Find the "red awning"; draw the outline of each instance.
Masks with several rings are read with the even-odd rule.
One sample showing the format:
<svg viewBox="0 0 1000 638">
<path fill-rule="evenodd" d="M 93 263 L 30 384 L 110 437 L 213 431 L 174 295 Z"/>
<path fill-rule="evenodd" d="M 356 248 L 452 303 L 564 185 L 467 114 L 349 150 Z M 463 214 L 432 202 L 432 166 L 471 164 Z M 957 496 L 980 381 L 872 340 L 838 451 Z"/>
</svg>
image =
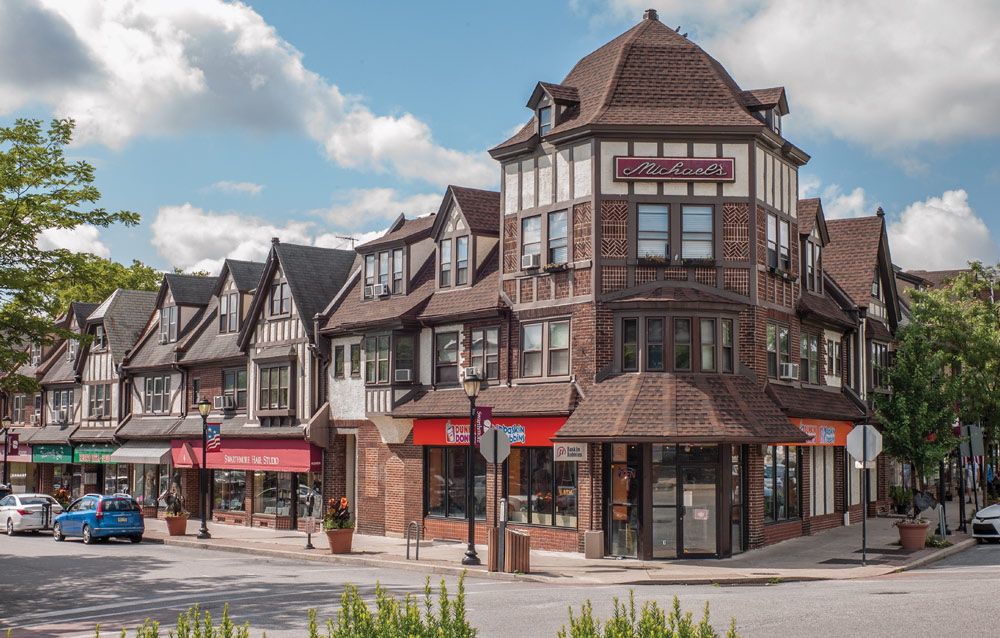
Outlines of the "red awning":
<svg viewBox="0 0 1000 638">
<path fill-rule="evenodd" d="M 491 421 L 492 425 L 499 427 L 507 433 L 513 446 L 525 446 L 548 447 L 552 445 L 552 437 L 566 421 L 566 417 L 526 417 L 522 418 L 512 417 L 501 418 L 493 417 Z M 467 445 L 469 436 L 469 418 L 454 418 L 450 419 L 415 419 L 413 429 L 413 441 L 415 445 Z"/>
<path fill-rule="evenodd" d="M 222 439 L 222 450 L 207 452 L 207 467 L 211 469 L 233 469 L 296 472 L 314 472 L 322 470 L 322 459 L 321 450 L 304 440 L 230 439 Z M 201 467 L 201 441 L 196 440 L 182 441 L 174 440 L 172 444 L 172 457 L 174 465 L 178 467 Z"/>
</svg>

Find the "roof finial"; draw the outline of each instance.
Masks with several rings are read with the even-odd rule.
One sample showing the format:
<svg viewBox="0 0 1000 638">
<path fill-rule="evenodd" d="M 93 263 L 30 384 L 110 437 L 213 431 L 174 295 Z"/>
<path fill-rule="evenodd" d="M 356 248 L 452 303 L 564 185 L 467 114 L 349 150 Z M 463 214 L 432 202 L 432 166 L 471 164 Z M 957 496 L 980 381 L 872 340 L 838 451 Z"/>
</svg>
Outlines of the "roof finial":
<svg viewBox="0 0 1000 638">
<path fill-rule="evenodd" d="M 650 8 L 645 11 L 643 15 L 643 20 L 652 20 L 657 21 L 658 17 L 657 10 Z"/>
<path fill-rule="evenodd" d="M 885 214 L 882 207 L 880 205 L 877 209 L 876 214 L 878 217 L 883 218 Z"/>
</svg>

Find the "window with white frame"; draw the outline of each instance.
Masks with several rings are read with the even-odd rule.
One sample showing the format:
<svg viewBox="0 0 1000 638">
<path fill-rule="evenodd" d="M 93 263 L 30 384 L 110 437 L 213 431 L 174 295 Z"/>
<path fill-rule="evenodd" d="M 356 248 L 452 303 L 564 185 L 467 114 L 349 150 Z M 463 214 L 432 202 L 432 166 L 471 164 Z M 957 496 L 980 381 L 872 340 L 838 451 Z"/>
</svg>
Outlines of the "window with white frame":
<svg viewBox="0 0 1000 638">
<path fill-rule="evenodd" d="M 231 333 L 237 331 L 239 322 L 239 292 L 232 292 L 219 295 L 219 333 Z"/>
<path fill-rule="evenodd" d="M 445 239 L 440 242 L 439 249 L 439 283 L 441 287 L 449 287 L 452 283 L 452 239 Z"/>
<path fill-rule="evenodd" d="M 111 406 L 112 384 L 98 384 L 89 386 L 89 416 L 92 418 L 111 418 Z"/>
<path fill-rule="evenodd" d="M 443 332 L 435 334 L 435 379 L 438 384 L 457 383 L 459 379 L 458 368 L 459 332 Z"/>
<path fill-rule="evenodd" d="M 63 389 L 49 391 L 49 402 L 51 406 L 53 423 L 69 423 L 73 421 L 75 417 L 75 393 L 73 389 Z"/>
<path fill-rule="evenodd" d="M 827 364 L 826 369 L 829 376 L 842 377 L 843 360 L 842 359 L 842 345 L 840 341 L 836 340 L 827 340 Z"/>
<path fill-rule="evenodd" d="M 232 398 L 233 402 L 237 409 L 245 409 L 247 404 L 247 373 L 245 369 L 233 369 L 223 371 L 223 383 L 222 392 L 223 396 L 228 396 Z"/>
<path fill-rule="evenodd" d="M 522 377 L 565 376 L 569 374 L 570 364 L 569 348 L 570 338 L 570 326 L 568 320 L 555 320 L 524 325 L 522 329 Z"/>
<path fill-rule="evenodd" d="M 681 249 L 683 259 L 710 259 L 714 257 L 713 206 L 697 205 L 684 205 L 681 209 L 682 226 Z"/>
<path fill-rule="evenodd" d="M 146 413 L 170 413 L 170 375 L 161 375 L 163 376 L 146 377 L 145 382 L 144 409 Z"/>
<path fill-rule="evenodd" d="M 472 366 L 476 367 L 486 379 L 499 379 L 499 328 L 494 328 L 472 329 L 471 358 Z"/>
<path fill-rule="evenodd" d="M 568 241 L 567 210 L 551 212 L 548 215 L 548 250 L 547 261 L 551 264 L 560 264 L 568 262 Z"/>
<path fill-rule="evenodd" d="M 160 343 L 171 343 L 177 341 L 178 329 L 178 306 L 169 306 L 161 309 L 160 314 Z"/>
<path fill-rule="evenodd" d="M 670 256 L 669 229 L 670 222 L 669 205 L 663 204 L 637 204 L 637 257 L 641 259 L 662 259 L 669 260 Z"/>
<path fill-rule="evenodd" d="M 93 344 L 92 348 L 96 351 L 103 350 L 106 346 L 106 337 L 104 327 L 101 325 L 97 325 L 95 329 Z"/>
<path fill-rule="evenodd" d="M 25 395 L 15 395 L 12 400 L 13 410 L 12 418 L 15 423 L 25 423 Z"/>
<path fill-rule="evenodd" d="M 40 344 L 31 343 L 29 351 L 31 366 L 36 366 L 40 365 L 42 356 L 42 348 Z"/>
<path fill-rule="evenodd" d="M 541 246 L 541 217 L 537 215 L 531 217 L 527 217 L 522 220 L 522 256 L 535 255 L 539 255 L 540 260 Z"/>
<path fill-rule="evenodd" d="M 394 249 L 392 252 L 392 294 L 401 294 L 403 291 L 403 249 Z"/>
</svg>

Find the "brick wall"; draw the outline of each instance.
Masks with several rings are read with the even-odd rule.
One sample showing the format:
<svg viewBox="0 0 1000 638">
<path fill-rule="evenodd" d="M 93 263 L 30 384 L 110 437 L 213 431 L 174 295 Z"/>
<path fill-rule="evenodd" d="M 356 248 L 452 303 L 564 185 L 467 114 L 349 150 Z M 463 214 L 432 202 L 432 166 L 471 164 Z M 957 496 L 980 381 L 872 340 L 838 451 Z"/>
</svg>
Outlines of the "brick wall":
<svg viewBox="0 0 1000 638">
<path fill-rule="evenodd" d="M 423 452 L 421 447 L 412 444 L 412 432 L 404 443 L 399 445 L 389 445 L 382 442 L 381 436 L 373 423 L 364 420 L 358 428 L 358 487 L 357 526 L 359 533 L 392 536 L 403 536 L 408 523 L 413 520 L 421 520 L 423 515 Z"/>
<path fill-rule="evenodd" d="M 566 551 L 573 552 L 580 551 L 582 541 L 578 541 L 578 532 L 572 529 L 536 526 L 526 526 L 510 524 L 506 528 L 526 532 L 530 537 L 531 550 Z M 456 558 L 460 558 L 465 550 L 465 545 L 461 544 L 468 540 L 468 523 L 466 519 L 423 518 L 424 538 L 459 541 L 455 548 Z M 488 529 L 492 526 L 492 518 L 488 523 L 484 521 L 477 521 L 474 533 L 477 544 L 486 545 Z M 486 556 L 481 554 L 480 558 L 485 564 Z"/>
<path fill-rule="evenodd" d="M 747 467 L 746 472 L 748 484 L 747 491 L 748 510 L 747 515 L 748 547 L 752 549 L 763 546 L 766 542 L 764 523 L 763 498 L 763 484 L 764 478 L 762 445 L 747 445 Z"/>
<path fill-rule="evenodd" d="M 191 368 L 186 376 L 187 384 L 186 394 L 189 406 L 185 406 L 185 411 L 188 411 L 195 406 L 198 400 L 194 393 L 193 385 L 195 378 L 199 379 L 201 396 L 211 401 L 214 397 L 222 394 L 222 368 L 217 366 L 204 366 L 202 367 Z"/>
</svg>

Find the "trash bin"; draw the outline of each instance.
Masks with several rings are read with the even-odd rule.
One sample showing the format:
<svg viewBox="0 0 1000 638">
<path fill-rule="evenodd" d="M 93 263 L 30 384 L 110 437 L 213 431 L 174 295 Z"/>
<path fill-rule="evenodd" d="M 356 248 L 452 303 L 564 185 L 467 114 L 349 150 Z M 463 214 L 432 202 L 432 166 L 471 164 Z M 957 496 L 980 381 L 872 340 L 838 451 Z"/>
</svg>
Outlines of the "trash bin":
<svg viewBox="0 0 1000 638">
<path fill-rule="evenodd" d="M 504 571 L 510 573 L 521 573 L 525 574 L 530 573 L 530 536 L 526 533 L 514 530 L 506 530 L 505 543 L 505 558 Z"/>
<path fill-rule="evenodd" d="M 498 528 L 488 528 L 488 571 L 493 572 L 500 571 L 499 550 L 499 532 Z"/>
</svg>

